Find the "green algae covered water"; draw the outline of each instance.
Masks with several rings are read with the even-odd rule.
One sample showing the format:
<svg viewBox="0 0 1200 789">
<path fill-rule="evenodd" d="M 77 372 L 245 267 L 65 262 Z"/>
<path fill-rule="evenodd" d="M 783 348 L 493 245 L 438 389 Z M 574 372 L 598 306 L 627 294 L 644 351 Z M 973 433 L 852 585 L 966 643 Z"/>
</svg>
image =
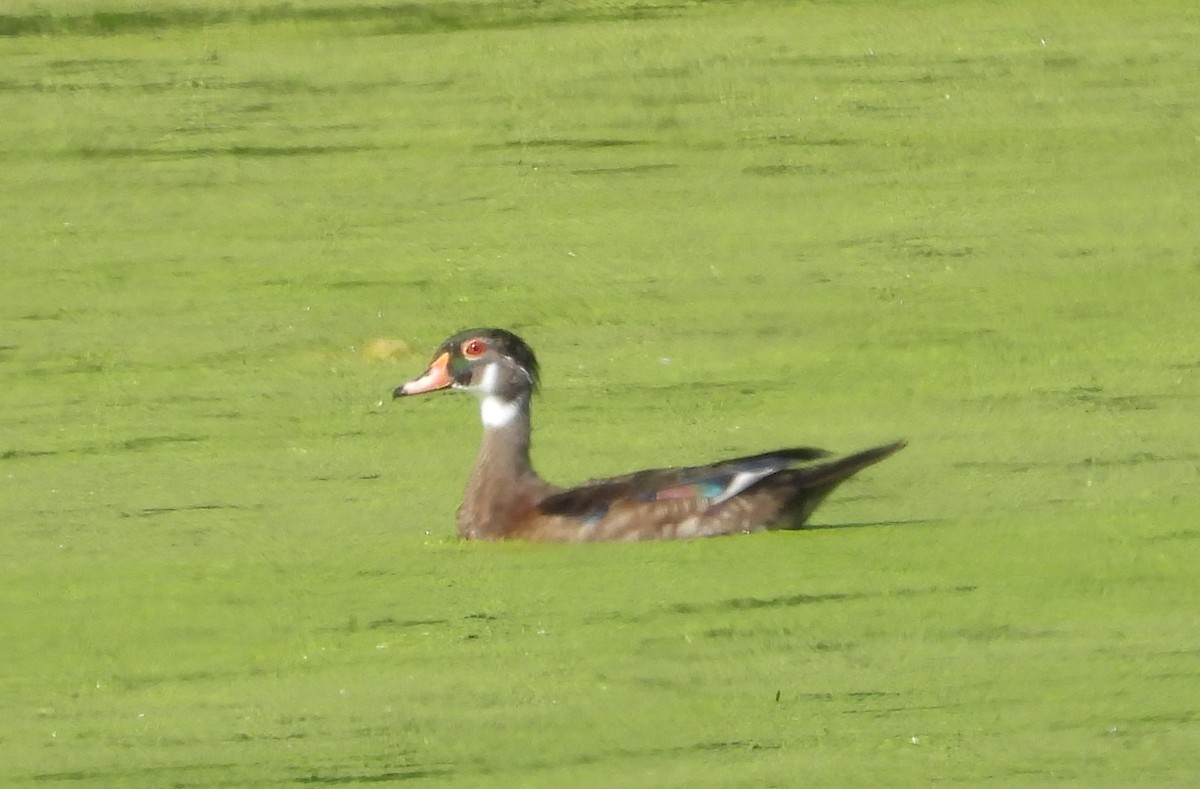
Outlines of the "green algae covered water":
<svg viewBox="0 0 1200 789">
<path fill-rule="evenodd" d="M 1200 257 L 1198 252 L 1200 15 L 1191 4 L 886 3 L 146 3 L 21 1 L 0 12 L 0 408 L 0 783 L 16 786 L 251 786 L 404 783 L 434 786 L 1189 785 L 1200 770 L 1200 525 Z M 557 483 L 800 443 L 847 451 L 903 437 L 910 448 L 843 486 L 804 532 L 649 545 L 549 546 L 460 544 L 452 518 L 480 430 L 470 398 L 390 403 L 390 389 L 420 372 L 428 351 L 453 330 L 482 323 L 512 327 L 538 349 L 546 376 L 535 410 L 535 463 Z"/>
</svg>

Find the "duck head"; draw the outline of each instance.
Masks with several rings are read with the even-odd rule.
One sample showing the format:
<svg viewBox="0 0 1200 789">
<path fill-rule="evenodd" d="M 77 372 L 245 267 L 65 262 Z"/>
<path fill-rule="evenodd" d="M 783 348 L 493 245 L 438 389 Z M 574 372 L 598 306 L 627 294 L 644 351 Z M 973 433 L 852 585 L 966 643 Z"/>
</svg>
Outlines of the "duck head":
<svg viewBox="0 0 1200 789">
<path fill-rule="evenodd" d="M 510 421 L 517 412 L 528 409 L 530 396 L 538 384 L 539 372 L 538 362 L 531 348 L 520 337 L 504 329 L 492 328 L 478 328 L 462 331 L 445 340 L 434 353 L 432 359 L 423 375 L 396 388 L 392 394 L 395 398 L 448 389 L 472 392 L 480 399 L 484 424 L 490 426 L 500 426 Z"/>
</svg>

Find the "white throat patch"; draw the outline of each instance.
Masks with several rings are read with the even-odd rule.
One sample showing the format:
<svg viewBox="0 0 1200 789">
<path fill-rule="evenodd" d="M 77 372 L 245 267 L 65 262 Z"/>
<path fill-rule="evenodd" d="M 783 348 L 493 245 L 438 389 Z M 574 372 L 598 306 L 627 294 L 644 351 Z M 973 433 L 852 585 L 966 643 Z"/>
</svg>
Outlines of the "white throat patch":
<svg viewBox="0 0 1200 789">
<path fill-rule="evenodd" d="M 481 419 L 484 426 L 488 428 L 501 428 L 508 425 L 516 418 L 520 411 L 520 403 L 516 401 L 507 401 L 495 395 L 485 393 L 481 398 Z"/>
<path fill-rule="evenodd" d="M 500 365 L 496 362 L 491 362 L 485 367 L 482 379 L 479 385 L 476 389 L 479 394 L 484 396 L 489 395 L 494 395 L 498 388 L 500 373 Z"/>
<path fill-rule="evenodd" d="M 473 391 L 480 399 L 482 424 L 488 428 L 502 428 L 511 423 L 517 416 L 520 410 L 519 401 L 510 401 L 502 399 L 497 393 L 500 383 L 501 368 L 499 363 L 491 362 L 484 369 L 482 378 L 478 386 L 472 387 Z"/>
</svg>

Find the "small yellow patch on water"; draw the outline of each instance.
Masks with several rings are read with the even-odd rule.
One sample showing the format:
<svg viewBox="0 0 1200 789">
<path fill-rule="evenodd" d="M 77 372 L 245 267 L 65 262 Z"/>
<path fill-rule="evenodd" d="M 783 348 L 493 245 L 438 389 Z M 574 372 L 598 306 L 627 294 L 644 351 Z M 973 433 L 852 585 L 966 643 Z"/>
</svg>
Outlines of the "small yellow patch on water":
<svg viewBox="0 0 1200 789">
<path fill-rule="evenodd" d="M 410 346 L 404 340 L 380 337 L 369 340 L 362 345 L 360 352 L 361 356 L 370 360 L 389 360 L 410 357 L 413 352 Z"/>
</svg>

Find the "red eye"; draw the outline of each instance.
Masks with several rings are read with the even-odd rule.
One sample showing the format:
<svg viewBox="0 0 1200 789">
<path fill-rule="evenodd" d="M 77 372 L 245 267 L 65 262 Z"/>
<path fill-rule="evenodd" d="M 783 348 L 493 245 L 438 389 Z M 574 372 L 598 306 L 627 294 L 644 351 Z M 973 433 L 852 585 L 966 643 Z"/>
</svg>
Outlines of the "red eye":
<svg viewBox="0 0 1200 789">
<path fill-rule="evenodd" d="M 485 343 L 479 339 L 472 339 L 465 343 L 462 347 L 464 355 L 469 358 L 477 358 L 483 355 L 487 348 Z"/>
</svg>

